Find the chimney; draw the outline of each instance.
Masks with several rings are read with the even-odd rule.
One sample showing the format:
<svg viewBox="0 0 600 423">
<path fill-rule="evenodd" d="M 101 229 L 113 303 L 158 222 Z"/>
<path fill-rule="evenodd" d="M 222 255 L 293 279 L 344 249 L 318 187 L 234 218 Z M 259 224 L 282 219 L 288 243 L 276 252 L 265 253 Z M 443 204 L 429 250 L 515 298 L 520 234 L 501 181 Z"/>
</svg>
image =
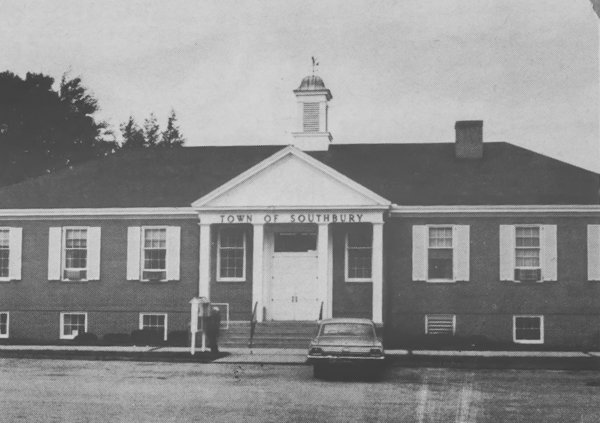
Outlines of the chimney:
<svg viewBox="0 0 600 423">
<path fill-rule="evenodd" d="M 455 125 L 456 136 L 455 153 L 457 159 L 481 159 L 483 156 L 483 121 L 478 120 L 476 121 L 457 121 Z"/>
</svg>

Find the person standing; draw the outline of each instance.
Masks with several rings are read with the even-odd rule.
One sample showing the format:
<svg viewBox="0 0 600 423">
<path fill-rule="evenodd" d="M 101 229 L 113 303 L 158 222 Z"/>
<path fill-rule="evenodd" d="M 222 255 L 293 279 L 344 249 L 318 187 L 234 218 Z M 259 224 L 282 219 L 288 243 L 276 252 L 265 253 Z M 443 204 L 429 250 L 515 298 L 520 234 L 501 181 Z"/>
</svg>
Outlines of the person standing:
<svg viewBox="0 0 600 423">
<path fill-rule="evenodd" d="M 220 329 L 221 319 L 220 311 L 218 307 L 212 307 L 210 315 L 206 319 L 206 335 L 209 341 L 212 354 L 213 353 L 219 353 L 218 345 L 218 341 L 219 333 Z"/>
</svg>

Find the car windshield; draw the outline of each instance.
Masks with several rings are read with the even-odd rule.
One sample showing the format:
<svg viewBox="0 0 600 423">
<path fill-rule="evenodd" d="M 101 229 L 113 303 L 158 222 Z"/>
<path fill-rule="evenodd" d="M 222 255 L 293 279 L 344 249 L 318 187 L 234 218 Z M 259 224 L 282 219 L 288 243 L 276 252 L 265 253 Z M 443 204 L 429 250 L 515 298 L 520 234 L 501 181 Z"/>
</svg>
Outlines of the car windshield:
<svg viewBox="0 0 600 423">
<path fill-rule="evenodd" d="M 353 323 L 327 323 L 322 326 L 321 333 L 322 336 L 361 336 L 374 337 L 373 327 L 367 324 Z"/>
</svg>

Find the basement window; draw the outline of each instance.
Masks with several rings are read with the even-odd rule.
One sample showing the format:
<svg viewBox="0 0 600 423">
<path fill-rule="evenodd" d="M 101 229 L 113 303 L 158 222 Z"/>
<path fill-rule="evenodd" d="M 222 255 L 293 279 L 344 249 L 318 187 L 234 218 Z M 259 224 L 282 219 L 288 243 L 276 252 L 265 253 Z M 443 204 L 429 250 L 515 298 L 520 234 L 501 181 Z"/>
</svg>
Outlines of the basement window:
<svg viewBox="0 0 600 423">
<path fill-rule="evenodd" d="M 87 313 L 71 313 L 61 312 L 60 317 L 60 326 L 61 330 L 60 335 L 60 339 L 74 339 L 78 335 L 87 332 Z"/>
<path fill-rule="evenodd" d="M 150 330 L 161 333 L 165 341 L 167 340 L 167 314 L 151 314 L 141 313 L 140 316 L 139 328 L 142 330 Z"/>
<path fill-rule="evenodd" d="M 544 321 L 543 316 L 521 315 L 523 316 L 513 316 L 513 340 L 515 343 L 526 344 L 544 344 Z"/>
<path fill-rule="evenodd" d="M 0 338 L 8 338 L 9 336 L 9 313 L 7 312 L 1 312 L 0 315 Z"/>
</svg>

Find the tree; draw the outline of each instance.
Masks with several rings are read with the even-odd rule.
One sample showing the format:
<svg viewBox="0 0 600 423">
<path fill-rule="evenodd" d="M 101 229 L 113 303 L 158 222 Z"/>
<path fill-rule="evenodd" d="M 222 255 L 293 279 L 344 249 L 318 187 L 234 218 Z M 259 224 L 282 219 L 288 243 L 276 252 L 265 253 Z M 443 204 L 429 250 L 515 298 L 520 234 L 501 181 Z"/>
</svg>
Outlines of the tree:
<svg viewBox="0 0 600 423">
<path fill-rule="evenodd" d="M 167 126 L 165 130 L 161 132 L 156 118 L 153 112 L 144 122 L 143 129 L 138 126 L 131 115 L 128 121 L 120 125 L 121 133 L 123 138 L 122 147 L 127 148 L 160 147 L 164 148 L 181 147 L 185 144 L 185 139 L 181 134 L 177 122 L 177 118 L 174 110 L 171 110 L 167 122 Z"/>
<path fill-rule="evenodd" d="M 144 121 L 144 131 L 145 145 L 148 147 L 152 147 L 157 146 L 160 140 L 160 128 L 155 117 L 154 113 L 151 113 L 149 118 Z"/>
<path fill-rule="evenodd" d="M 144 147 L 146 144 L 144 135 L 142 131 L 136 123 L 131 115 L 126 123 L 121 124 L 120 128 L 122 135 L 123 139 L 123 143 L 121 145 L 122 148 L 137 148 Z"/>
<path fill-rule="evenodd" d="M 186 141 L 180 133 L 178 126 L 176 124 L 177 120 L 176 115 L 174 110 L 172 110 L 168 118 L 167 127 L 165 131 L 163 131 L 161 139 L 158 145 L 162 147 L 182 147 Z"/>
<path fill-rule="evenodd" d="M 118 145 L 106 123 L 94 118 L 99 109 L 97 101 L 82 84 L 80 78 L 69 79 L 67 74 L 63 75 L 57 91 L 53 89 L 55 79 L 44 74 L 27 73 L 24 79 L 10 72 L 0 72 L 0 184 L 12 183 L 52 171 L 66 165 L 79 162 L 104 155 L 116 149 Z"/>
</svg>

